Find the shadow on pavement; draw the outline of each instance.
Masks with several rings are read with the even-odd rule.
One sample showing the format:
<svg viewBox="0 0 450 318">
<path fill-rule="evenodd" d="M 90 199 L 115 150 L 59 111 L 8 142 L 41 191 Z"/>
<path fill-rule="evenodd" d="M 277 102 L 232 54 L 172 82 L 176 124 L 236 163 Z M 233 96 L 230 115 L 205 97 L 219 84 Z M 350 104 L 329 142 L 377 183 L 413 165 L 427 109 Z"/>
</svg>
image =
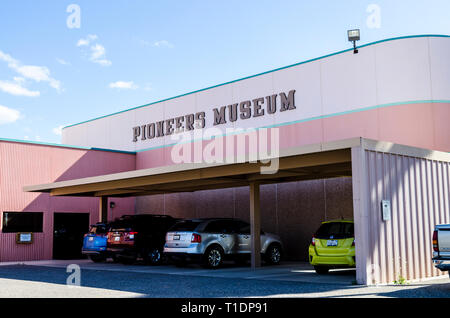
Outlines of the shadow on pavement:
<svg viewBox="0 0 450 318">
<path fill-rule="evenodd" d="M 154 272 L 149 273 L 136 271 L 105 270 L 92 268 L 86 268 L 81 265 L 81 286 L 101 289 L 136 293 L 144 297 L 184 298 L 223 297 L 263 297 L 267 296 L 280 297 L 288 297 L 292 295 L 308 293 L 320 293 L 333 291 L 341 289 L 358 288 L 358 286 L 335 284 L 315 283 L 300 281 L 285 280 L 271 277 L 270 272 L 264 279 L 228 276 L 222 277 L 182 274 L 184 273 L 174 275 Z M 65 285 L 70 273 L 66 273 L 66 267 L 56 267 L 29 265 L 11 265 L 9 266 L 0 266 L 0 279 L 11 279 L 23 281 L 42 282 L 61 285 Z M 333 275 L 344 277 L 351 281 L 354 277 L 354 271 L 345 270 L 333 272 Z M 181 270 L 188 271 L 208 272 L 204 268 L 194 265 L 188 265 Z M 239 272 L 242 268 L 226 264 L 223 269 L 225 273 L 233 272 Z M 132 265 L 145 270 L 148 266 Z M 328 275 L 320 275 L 323 280 Z M 117 266 L 126 266 L 121 264 L 113 264 Z M 159 266 L 150 268 L 156 270 Z M 270 270 L 271 266 L 265 268 Z"/>
</svg>

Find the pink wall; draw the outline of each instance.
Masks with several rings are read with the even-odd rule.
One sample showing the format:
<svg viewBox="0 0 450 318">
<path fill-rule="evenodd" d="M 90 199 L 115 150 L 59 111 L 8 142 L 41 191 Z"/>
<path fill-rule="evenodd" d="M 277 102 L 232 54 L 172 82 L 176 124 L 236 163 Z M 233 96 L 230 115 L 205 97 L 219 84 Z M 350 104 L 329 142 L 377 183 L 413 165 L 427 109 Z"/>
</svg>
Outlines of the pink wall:
<svg viewBox="0 0 450 318">
<path fill-rule="evenodd" d="M 433 160 L 368 150 L 357 147 L 352 150 L 353 188 L 354 210 L 356 245 L 357 281 L 362 284 L 390 283 L 402 277 L 408 280 L 415 280 L 437 276 L 445 274 L 433 267 L 432 258 L 432 235 L 435 224 L 446 224 L 450 222 L 450 209 L 449 205 L 450 195 L 450 162 Z M 381 210 L 381 200 L 390 200 L 391 216 L 390 220 L 383 220 Z"/>
<path fill-rule="evenodd" d="M 15 212 L 44 212 L 43 233 L 36 233 L 33 245 L 16 245 L 14 233 L 0 233 L 0 261 L 20 261 L 52 258 L 53 232 L 53 212 L 81 212 L 90 213 L 90 223 L 98 222 L 98 198 L 51 197 L 47 194 L 31 193 L 22 192 L 23 186 L 47 183 L 58 181 L 132 170 L 135 170 L 135 154 L 130 154 L 102 151 L 87 150 L 14 142 L 0 141 L 0 212 L 8 211 Z M 116 204 L 114 211 L 109 211 L 111 217 L 116 217 L 126 213 L 134 213 L 134 198 L 127 199 L 113 199 Z"/>
<path fill-rule="evenodd" d="M 450 125 L 447 124 L 450 117 L 450 103 L 413 103 L 389 106 L 324 118 L 282 126 L 278 126 L 280 137 L 280 149 L 284 149 L 306 145 L 339 140 L 356 137 L 362 137 L 440 151 L 450 151 Z M 174 164 L 171 154 L 173 146 L 169 146 L 146 151 L 138 152 L 136 159 L 136 168 L 141 169 Z M 204 147 L 212 141 L 202 141 Z"/>
</svg>

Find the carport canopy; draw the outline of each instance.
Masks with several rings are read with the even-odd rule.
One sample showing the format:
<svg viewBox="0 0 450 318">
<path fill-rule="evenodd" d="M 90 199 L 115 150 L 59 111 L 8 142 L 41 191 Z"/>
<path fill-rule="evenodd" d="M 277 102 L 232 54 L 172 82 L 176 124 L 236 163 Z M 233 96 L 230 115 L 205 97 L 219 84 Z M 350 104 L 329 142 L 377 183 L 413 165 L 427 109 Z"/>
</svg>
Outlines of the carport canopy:
<svg viewBox="0 0 450 318">
<path fill-rule="evenodd" d="M 352 175 L 351 148 L 361 146 L 363 138 L 353 138 L 339 141 L 315 144 L 281 150 L 276 158 L 264 158 L 271 159 L 277 161 L 276 170 L 271 173 L 262 173 L 262 169 L 266 168 L 272 164 L 266 161 L 249 162 L 244 159 L 240 160 L 235 159 L 230 163 L 193 163 L 173 165 L 70 180 L 38 185 L 26 186 L 22 189 L 26 192 L 35 192 L 48 193 L 52 196 L 65 196 L 98 197 L 100 206 L 100 220 L 106 221 L 107 197 L 131 197 L 170 193 L 189 192 L 212 189 L 249 186 L 251 238 L 252 249 L 251 262 L 253 268 L 260 266 L 261 262 L 260 249 L 260 224 L 259 185 L 264 184 L 339 177 L 348 177 Z"/>
</svg>

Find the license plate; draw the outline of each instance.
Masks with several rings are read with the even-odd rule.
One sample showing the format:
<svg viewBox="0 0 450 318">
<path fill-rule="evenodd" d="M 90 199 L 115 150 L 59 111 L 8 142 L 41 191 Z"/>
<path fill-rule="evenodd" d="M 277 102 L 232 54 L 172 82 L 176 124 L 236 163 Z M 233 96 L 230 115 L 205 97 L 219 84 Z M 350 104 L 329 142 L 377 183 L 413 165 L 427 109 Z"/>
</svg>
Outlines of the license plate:
<svg viewBox="0 0 450 318">
<path fill-rule="evenodd" d="M 328 247 L 332 246 L 336 246 L 338 245 L 338 241 L 336 240 L 327 240 L 327 245 Z"/>
<path fill-rule="evenodd" d="M 118 242 L 116 241 L 120 241 L 120 236 L 116 237 L 115 236 L 114 241 Z"/>
<path fill-rule="evenodd" d="M 94 237 L 89 237 L 89 241 L 93 241 L 94 239 Z"/>
<path fill-rule="evenodd" d="M 173 240 L 180 240 L 180 235 L 174 235 L 173 238 Z"/>
</svg>

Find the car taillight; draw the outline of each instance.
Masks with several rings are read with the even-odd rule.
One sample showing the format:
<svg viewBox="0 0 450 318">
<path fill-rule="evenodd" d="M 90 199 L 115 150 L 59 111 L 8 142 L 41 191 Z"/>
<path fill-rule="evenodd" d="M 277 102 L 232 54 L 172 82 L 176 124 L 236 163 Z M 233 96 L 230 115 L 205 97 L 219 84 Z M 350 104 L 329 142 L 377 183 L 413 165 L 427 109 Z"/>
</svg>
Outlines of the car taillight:
<svg viewBox="0 0 450 318">
<path fill-rule="evenodd" d="M 138 234 L 138 232 L 129 232 L 125 234 L 125 240 L 134 240 L 136 234 Z"/>
<path fill-rule="evenodd" d="M 313 235 L 311 245 L 314 246 L 315 246 L 315 238 Z"/>
<path fill-rule="evenodd" d="M 433 249 L 436 253 L 437 252 L 439 251 L 438 240 L 438 233 L 436 229 L 433 233 L 432 241 L 433 245 Z"/>
<path fill-rule="evenodd" d="M 194 243 L 201 243 L 201 235 L 195 233 L 193 234 L 192 234 L 191 238 L 191 242 Z"/>
</svg>

